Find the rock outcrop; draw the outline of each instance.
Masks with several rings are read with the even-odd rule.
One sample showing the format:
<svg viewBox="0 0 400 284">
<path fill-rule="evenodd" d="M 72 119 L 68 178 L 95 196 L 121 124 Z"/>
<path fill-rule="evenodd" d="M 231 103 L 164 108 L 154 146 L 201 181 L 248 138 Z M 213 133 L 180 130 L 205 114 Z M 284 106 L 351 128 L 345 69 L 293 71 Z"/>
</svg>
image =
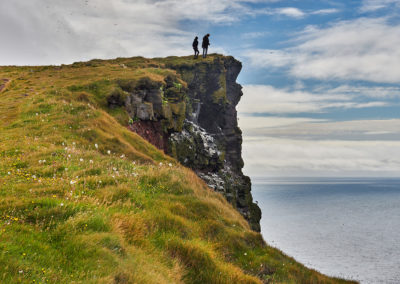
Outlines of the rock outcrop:
<svg viewBox="0 0 400 284">
<path fill-rule="evenodd" d="M 222 193 L 231 204 L 247 219 L 253 230 L 260 231 L 261 210 L 252 200 L 250 179 L 242 173 L 243 163 L 241 154 L 242 136 L 241 131 L 238 126 L 236 106 L 243 94 L 240 86 L 236 81 L 242 67 L 241 63 L 232 57 L 218 56 L 213 56 L 213 60 L 181 61 L 174 57 L 166 58 L 164 62 L 165 68 L 175 70 L 177 74 L 175 78 L 170 76 L 166 77 L 164 84 L 156 84 L 145 80 L 134 86 L 127 82 L 119 82 L 124 94 L 115 93 L 109 96 L 108 102 L 110 106 L 117 105 L 123 100 L 131 119 L 130 128 L 179 161 L 184 165 L 191 168 L 213 189 Z"/>
</svg>

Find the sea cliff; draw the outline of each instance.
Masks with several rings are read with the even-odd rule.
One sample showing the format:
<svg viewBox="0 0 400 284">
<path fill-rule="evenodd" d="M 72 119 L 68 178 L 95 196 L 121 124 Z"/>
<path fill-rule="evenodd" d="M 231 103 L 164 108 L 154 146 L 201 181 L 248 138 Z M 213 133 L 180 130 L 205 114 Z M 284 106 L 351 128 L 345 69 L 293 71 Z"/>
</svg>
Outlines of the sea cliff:
<svg viewBox="0 0 400 284">
<path fill-rule="evenodd" d="M 176 71 L 176 76 L 167 76 L 163 82 L 159 83 L 143 80 L 137 86 L 133 87 L 125 82 L 120 82 L 121 88 L 127 93 L 125 101 L 119 104 L 125 106 L 130 116 L 131 121 L 130 128 L 159 148 L 196 172 L 212 189 L 223 194 L 226 198 L 249 222 L 253 230 L 260 231 L 261 210 L 252 200 L 250 179 L 242 173 L 243 161 L 241 154 L 242 134 L 237 122 L 237 115 L 236 106 L 239 102 L 242 95 L 241 87 L 236 81 L 242 67 L 241 63 L 232 57 L 228 56 L 211 55 L 213 60 L 202 61 L 201 59 L 182 61 L 182 58 L 172 57 L 161 59 L 156 59 L 164 68 Z M 109 106 L 117 105 L 112 96 L 109 100 Z"/>
</svg>

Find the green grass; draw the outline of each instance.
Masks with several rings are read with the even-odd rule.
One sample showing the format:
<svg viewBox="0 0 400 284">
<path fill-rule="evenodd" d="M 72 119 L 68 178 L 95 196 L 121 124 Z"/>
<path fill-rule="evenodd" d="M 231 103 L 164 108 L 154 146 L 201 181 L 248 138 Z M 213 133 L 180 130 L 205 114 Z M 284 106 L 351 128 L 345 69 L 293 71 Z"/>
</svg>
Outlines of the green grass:
<svg viewBox="0 0 400 284">
<path fill-rule="evenodd" d="M 164 67 L 170 64 L 197 64 L 191 57 L 161 59 L 129 58 L 106 61 L 98 60 L 66 66 L 18 67 L 0 67 L 0 79 L 6 78 L 11 80 L 0 94 L 0 228 L 0 283 L 278 283 L 346 283 L 342 280 L 329 278 L 305 267 L 276 249 L 267 246 L 260 235 L 250 230 L 246 222 L 221 195 L 213 192 L 194 174 L 126 128 L 123 112 L 107 110 L 105 97 L 120 79 L 135 80 L 145 76 L 158 81 L 175 72 Z M 208 64 L 217 55 L 213 55 L 201 64 Z"/>
</svg>

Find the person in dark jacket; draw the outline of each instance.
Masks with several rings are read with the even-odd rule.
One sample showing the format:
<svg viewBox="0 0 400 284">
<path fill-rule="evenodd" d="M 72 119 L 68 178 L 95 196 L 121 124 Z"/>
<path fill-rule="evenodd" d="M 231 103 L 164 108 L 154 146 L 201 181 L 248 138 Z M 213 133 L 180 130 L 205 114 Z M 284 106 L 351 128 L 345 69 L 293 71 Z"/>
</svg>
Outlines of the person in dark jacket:
<svg viewBox="0 0 400 284">
<path fill-rule="evenodd" d="M 197 59 L 199 54 L 198 45 L 198 37 L 196 36 L 194 40 L 192 45 L 194 50 L 194 58 Z"/>
<path fill-rule="evenodd" d="M 208 47 L 210 45 L 209 38 L 210 34 L 208 34 L 203 37 L 202 45 L 203 51 L 203 58 L 206 58 L 207 57 Z"/>
</svg>

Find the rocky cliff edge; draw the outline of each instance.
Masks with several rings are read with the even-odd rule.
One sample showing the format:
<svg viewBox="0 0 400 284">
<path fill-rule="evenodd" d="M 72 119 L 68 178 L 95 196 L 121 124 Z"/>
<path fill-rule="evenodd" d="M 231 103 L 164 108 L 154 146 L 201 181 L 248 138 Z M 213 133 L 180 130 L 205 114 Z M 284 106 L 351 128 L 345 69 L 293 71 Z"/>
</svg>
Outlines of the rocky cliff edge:
<svg viewBox="0 0 400 284">
<path fill-rule="evenodd" d="M 111 93 L 107 99 L 109 108 L 124 106 L 129 116 L 129 128 L 143 137 L 153 144 L 178 160 L 184 165 L 192 169 L 214 190 L 223 194 L 226 198 L 245 218 L 255 231 L 260 231 L 261 210 L 253 201 L 251 193 L 251 180 L 242 173 L 243 161 L 241 154 L 242 132 L 238 126 L 236 106 L 239 102 L 242 95 L 242 87 L 236 81 L 242 67 L 242 63 L 232 57 L 213 54 L 205 60 L 188 57 L 170 57 L 162 59 L 152 59 L 153 68 L 173 71 L 165 76 L 163 80 L 154 80 L 144 77 L 134 81 L 130 80 L 119 80 L 118 84 L 120 88 Z"/>
</svg>

